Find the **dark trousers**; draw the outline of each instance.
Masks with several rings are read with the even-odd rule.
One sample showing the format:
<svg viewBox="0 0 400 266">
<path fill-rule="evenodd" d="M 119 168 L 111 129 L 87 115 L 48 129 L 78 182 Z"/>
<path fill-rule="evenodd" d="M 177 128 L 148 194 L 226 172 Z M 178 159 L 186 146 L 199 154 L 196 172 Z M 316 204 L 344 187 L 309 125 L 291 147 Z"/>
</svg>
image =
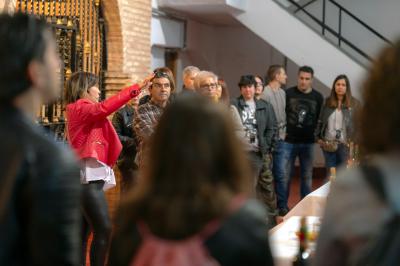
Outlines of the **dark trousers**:
<svg viewBox="0 0 400 266">
<path fill-rule="evenodd" d="M 284 159 L 288 161 L 284 162 L 286 173 L 285 175 L 287 183 L 286 193 L 286 204 L 289 197 L 291 179 L 296 158 L 299 157 L 300 167 L 300 180 L 301 184 L 300 189 L 301 199 L 308 195 L 311 191 L 312 187 L 313 165 L 314 157 L 314 143 L 292 143 L 284 142 L 283 145 Z"/>
<path fill-rule="evenodd" d="M 125 158 L 119 161 L 118 162 L 118 168 L 120 172 L 121 176 L 121 189 L 122 193 L 126 192 L 136 184 L 137 180 L 136 180 L 138 169 L 137 165 L 136 165 L 132 159 Z"/>
<path fill-rule="evenodd" d="M 94 181 L 83 185 L 82 202 L 82 209 L 84 217 L 83 226 L 83 257 L 82 255 L 83 260 L 82 265 L 86 265 L 86 254 L 88 238 L 91 231 L 93 232 L 93 238 L 90 249 L 90 266 L 104 266 L 109 246 L 111 233 L 111 223 L 108 210 L 108 206 L 103 189 L 104 181 Z"/>
</svg>

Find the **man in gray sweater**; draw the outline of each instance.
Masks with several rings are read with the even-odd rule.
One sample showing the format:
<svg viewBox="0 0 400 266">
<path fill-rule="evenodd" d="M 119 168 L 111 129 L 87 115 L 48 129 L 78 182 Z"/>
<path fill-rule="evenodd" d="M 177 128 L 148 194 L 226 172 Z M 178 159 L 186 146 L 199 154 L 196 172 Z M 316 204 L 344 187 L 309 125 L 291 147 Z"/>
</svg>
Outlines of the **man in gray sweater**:
<svg viewBox="0 0 400 266">
<path fill-rule="evenodd" d="M 288 211 L 286 195 L 287 186 L 285 182 L 285 159 L 283 161 L 281 143 L 284 141 L 286 133 L 286 114 L 285 110 L 286 106 L 286 99 L 285 92 L 281 87 L 286 84 L 287 76 L 283 67 L 279 65 L 271 65 L 267 72 L 268 84 L 265 88 L 260 98 L 271 104 L 274 110 L 278 125 L 277 138 L 278 140 L 275 148 L 273 152 L 273 167 L 272 169 L 275 180 L 276 187 L 277 203 L 279 211 L 279 216 L 284 216 Z"/>
</svg>

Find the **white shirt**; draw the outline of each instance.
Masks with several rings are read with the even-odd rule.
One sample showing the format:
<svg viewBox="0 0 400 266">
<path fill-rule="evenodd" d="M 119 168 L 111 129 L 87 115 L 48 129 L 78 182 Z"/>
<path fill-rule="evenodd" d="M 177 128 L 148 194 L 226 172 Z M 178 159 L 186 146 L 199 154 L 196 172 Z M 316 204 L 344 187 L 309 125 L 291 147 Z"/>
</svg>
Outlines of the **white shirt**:
<svg viewBox="0 0 400 266">
<path fill-rule="evenodd" d="M 346 128 L 345 126 L 343 112 L 339 109 L 335 109 L 335 112 L 332 113 L 328 119 L 328 122 L 325 135 L 325 139 L 328 140 L 337 140 L 342 143 L 345 143 L 347 138 L 346 133 Z M 338 140 L 336 137 L 338 131 L 340 131 L 340 137 Z"/>
<path fill-rule="evenodd" d="M 83 184 L 87 184 L 91 181 L 96 181 L 101 180 L 105 181 L 103 189 L 105 191 L 111 188 L 116 186 L 116 182 L 114 173 L 111 167 L 99 161 L 94 158 L 87 158 L 83 160 L 82 165 L 81 172 L 80 170 L 81 182 Z"/>
</svg>

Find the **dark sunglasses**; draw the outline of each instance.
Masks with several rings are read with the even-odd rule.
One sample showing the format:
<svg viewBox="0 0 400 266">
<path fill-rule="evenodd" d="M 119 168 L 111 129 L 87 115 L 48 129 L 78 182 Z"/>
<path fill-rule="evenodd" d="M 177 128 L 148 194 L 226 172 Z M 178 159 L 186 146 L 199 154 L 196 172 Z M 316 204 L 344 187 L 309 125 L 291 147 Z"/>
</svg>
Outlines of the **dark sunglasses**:
<svg viewBox="0 0 400 266">
<path fill-rule="evenodd" d="M 161 77 L 169 78 L 168 74 L 164 72 L 160 71 L 156 71 L 156 70 L 152 73 L 154 73 L 154 78 L 152 79 L 157 78 L 163 78 Z"/>
</svg>

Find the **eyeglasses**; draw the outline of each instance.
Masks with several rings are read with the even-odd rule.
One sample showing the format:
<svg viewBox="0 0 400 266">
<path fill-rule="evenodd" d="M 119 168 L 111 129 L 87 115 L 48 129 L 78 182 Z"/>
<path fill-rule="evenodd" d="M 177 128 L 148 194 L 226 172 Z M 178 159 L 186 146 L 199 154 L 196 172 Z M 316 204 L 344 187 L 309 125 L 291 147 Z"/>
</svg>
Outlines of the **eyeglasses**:
<svg viewBox="0 0 400 266">
<path fill-rule="evenodd" d="M 160 83 L 153 83 L 152 85 L 153 87 L 158 89 L 165 88 L 167 89 L 170 88 L 170 83 L 162 83 L 164 84 Z"/>
<path fill-rule="evenodd" d="M 256 86 L 263 86 L 263 83 L 262 82 L 258 82 L 257 81 Z"/>
<path fill-rule="evenodd" d="M 201 89 L 216 89 L 217 85 L 216 83 L 212 83 L 210 84 L 205 84 L 200 86 Z"/>
</svg>

